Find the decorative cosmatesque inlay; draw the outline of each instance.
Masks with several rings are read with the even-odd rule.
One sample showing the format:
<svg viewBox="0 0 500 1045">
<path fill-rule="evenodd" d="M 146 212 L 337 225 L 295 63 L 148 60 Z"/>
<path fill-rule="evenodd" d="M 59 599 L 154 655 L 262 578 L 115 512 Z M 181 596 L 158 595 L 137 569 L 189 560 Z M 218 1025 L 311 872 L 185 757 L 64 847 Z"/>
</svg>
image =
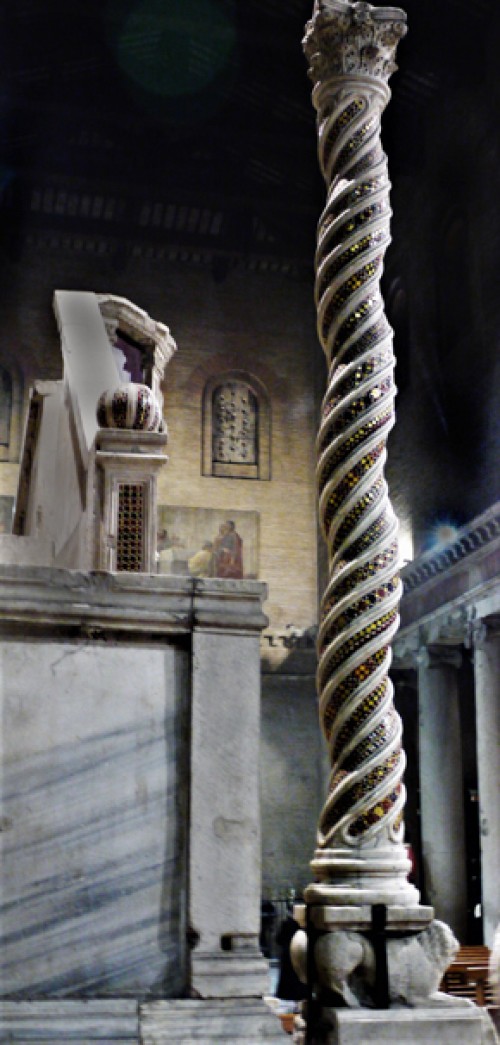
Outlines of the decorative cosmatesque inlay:
<svg viewBox="0 0 500 1045">
<path fill-rule="evenodd" d="M 318 113 L 319 161 L 329 194 L 319 222 L 315 289 L 319 337 L 330 368 L 319 433 L 317 474 L 321 527 L 328 546 L 330 577 L 323 599 L 318 639 L 320 715 L 331 758 L 330 792 L 319 820 L 319 848 L 329 848 L 337 842 L 351 844 L 374 835 L 384 826 L 395 841 L 401 837 L 404 796 L 402 778 L 405 762 L 401 744 L 401 723 L 393 705 L 392 685 L 388 677 L 391 641 L 397 631 L 401 583 L 398 576 L 397 522 L 390 504 L 384 474 L 387 436 L 394 422 L 394 365 L 392 331 L 384 315 L 380 284 L 384 255 L 390 241 L 388 164 L 380 140 L 380 116 L 390 95 L 386 80 L 395 67 L 393 59 L 396 44 L 405 31 L 404 16 L 394 9 L 375 9 L 364 3 L 351 4 L 335 1 L 317 3 L 314 18 L 307 26 L 304 46 L 314 84 L 313 100 Z"/>
</svg>

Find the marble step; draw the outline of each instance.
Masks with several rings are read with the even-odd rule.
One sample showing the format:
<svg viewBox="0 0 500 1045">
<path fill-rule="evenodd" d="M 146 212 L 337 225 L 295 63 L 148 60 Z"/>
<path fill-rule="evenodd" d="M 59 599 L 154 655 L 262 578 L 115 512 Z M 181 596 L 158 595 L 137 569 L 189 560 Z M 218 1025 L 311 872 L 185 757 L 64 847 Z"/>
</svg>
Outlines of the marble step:
<svg viewBox="0 0 500 1045">
<path fill-rule="evenodd" d="M 122 1000 L 54 1001 L 22 1001 L 18 1002 L 0 1001 L 0 1042 L 21 1045 L 89 1045 L 94 1042 L 104 1045 L 128 1045 L 139 1042 L 139 1010 L 136 1000 Z"/>
<path fill-rule="evenodd" d="M 210 1045 L 262 1045 L 267 1042 L 286 1041 L 279 1019 L 270 1011 L 262 1000 L 256 999 L 232 999 L 201 1001 L 191 1000 L 178 1000 L 170 1002 L 155 1002 L 141 1006 L 141 1045 Z"/>
</svg>

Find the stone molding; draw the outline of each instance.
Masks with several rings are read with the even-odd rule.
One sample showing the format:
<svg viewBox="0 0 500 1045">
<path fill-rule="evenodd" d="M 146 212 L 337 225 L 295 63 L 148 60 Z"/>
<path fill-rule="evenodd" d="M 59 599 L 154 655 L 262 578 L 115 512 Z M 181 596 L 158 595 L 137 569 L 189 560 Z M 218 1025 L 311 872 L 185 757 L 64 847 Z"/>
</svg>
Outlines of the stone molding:
<svg viewBox="0 0 500 1045">
<path fill-rule="evenodd" d="M 0 565 L 0 622 L 6 627 L 21 625 L 36 630 L 51 629 L 55 626 L 73 628 L 90 637 L 105 636 L 108 632 L 146 636 L 189 633 L 194 629 L 214 629 L 259 634 L 268 621 L 262 610 L 262 603 L 267 594 L 266 584 L 256 581 L 231 581 L 141 574 L 73 571 L 49 567 L 10 566 Z"/>
<path fill-rule="evenodd" d="M 500 541 L 500 503 L 497 503 L 484 513 L 462 528 L 454 541 L 445 548 L 435 551 L 430 551 L 421 555 L 413 562 L 404 567 L 402 574 L 405 596 L 427 584 L 436 577 L 442 574 L 458 563 L 480 551 L 485 550 Z"/>
<path fill-rule="evenodd" d="M 500 586 L 498 582 L 500 551 L 500 503 L 493 506 L 462 529 L 454 542 L 442 550 L 425 553 L 401 571 L 404 593 L 400 608 L 401 626 L 393 647 L 396 668 L 416 667 L 415 657 L 420 647 L 438 644 L 456 646 L 475 647 L 481 633 L 481 621 L 488 627 L 489 635 L 494 632 L 500 620 Z"/>
</svg>

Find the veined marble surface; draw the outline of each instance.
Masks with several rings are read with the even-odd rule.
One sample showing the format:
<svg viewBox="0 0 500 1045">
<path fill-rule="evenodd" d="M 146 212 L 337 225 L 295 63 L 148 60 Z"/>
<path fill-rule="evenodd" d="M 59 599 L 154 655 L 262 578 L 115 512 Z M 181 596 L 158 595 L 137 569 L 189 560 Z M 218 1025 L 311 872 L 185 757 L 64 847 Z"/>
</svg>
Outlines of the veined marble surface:
<svg viewBox="0 0 500 1045">
<path fill-rule="evenodd" d="M 184 799 L 187 789 L 187 731 L 188 655 L 173 643 L 157 645 L 78 639 L 5 637 L 0 644 L 0 680 L 2 707 L 3 804 L 1 809 L 0 996 L 10 999 L 113 995 L 141 997 L 179 996 L 185 984 L 185 928 L 183 902 L 185 876 Z"/>
</svg>

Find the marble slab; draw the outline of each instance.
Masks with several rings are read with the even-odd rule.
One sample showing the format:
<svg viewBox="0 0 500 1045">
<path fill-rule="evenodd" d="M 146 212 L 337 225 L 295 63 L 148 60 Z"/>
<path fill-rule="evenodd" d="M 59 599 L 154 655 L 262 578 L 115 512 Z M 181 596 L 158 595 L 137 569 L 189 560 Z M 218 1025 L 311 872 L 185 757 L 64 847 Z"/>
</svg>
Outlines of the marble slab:
<svg viewBox="0 0 500 1045">
<path fill-rule="evenodd" d="M 269 1010 L 261 999 L 249 999 L 206 1001 L 184 1000 L 141 1005 L 140 1015 L 141 1031 L 141 1045 L 224 1045 L 262 1045 L 269 1041 L 285 1041 L 280 1020 Z"/>
<path fill-rule="evenodd" d="M 360 1009 L 348 1009 L 328 1010 L 334 1028 L 325 1039 L 325 1045 L 496 1045 L 497 1040 L 493 1026 L 485 1010 L 465 1005 L 407 1009 L 376 1010 Z"/>
<path fill-rule="evenodd" d="M 86 1045 L 91 1042 L 110 1043 L 114 1045 L 128 1045 L 139 1040 L 139 1019 L 137 1002 L 124 1000 L 103 1001 L 25 1002 L 0 1002 L 0 1041 L 16 1043 L 20 1045 L 41 1045 L 46 1042 L 76 1045 Z"/>
<path fill-rule="evenodd" d="M 183 795 L 187 792 L 188 653 L 172 644 L 155 648 L 80 640 L 24 641 L 4 639 L 0 644 L 3 785 L 2 826 L 2 889 L 0 901 L 0 996 L 12 999 L 129 996 L 177 996 L 185 989 L 186 973 L 184 900 L 186 877 Z"/>
</svg>

